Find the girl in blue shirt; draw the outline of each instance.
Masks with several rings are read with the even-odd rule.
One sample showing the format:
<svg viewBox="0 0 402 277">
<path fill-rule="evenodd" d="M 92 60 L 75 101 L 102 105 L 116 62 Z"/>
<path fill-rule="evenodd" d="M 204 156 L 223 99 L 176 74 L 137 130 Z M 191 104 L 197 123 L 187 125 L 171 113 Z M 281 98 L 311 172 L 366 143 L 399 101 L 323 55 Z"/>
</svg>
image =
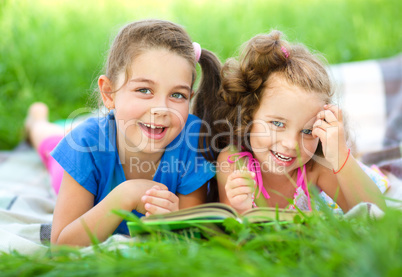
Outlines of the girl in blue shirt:
<svg viewBox="0 0 402 277">
<path fill-rule="evenodd" d="M 196 62 L 200 63 L 203 75 L 198 91 L 216 91 L 220 84 L 220 63 L 214 54 L 193 43 L 187 33 L 179 26 L 170 22 L 158 20 L 143 20 L 126 25 L 117 35 L 111 47 L 105 67 L 105 75 L 99 76 L 98 85 L 104 106 L 110 111 L 106 117 L 93 117 L 85 121 L 68 133 L 58 144 L 51 154 L 64 171 L 54 213 L 51 237 L 51 243 L 84 246 L 90 244 L 88 230 L 102 242 L 114 232 L 128 234 L 127 226 L 121 217 L 111 212 L 120 209 L 134 212 L 138 215 L 161 214 L 204 203 L 206 195 L 206 184 L 214 175 L 213 169 L 198 150 L 198 138 L 201 122 L 196 116 L 189 115 L 190 101 L 194 94 L 193 87 L 196 77 Z M 44 131 L 49 122 L 34 117 L 39 104 L 30 108 L 28 127 L 32 143 L 38 149 L 45 163 L 52 158 L 40 151 L 49 140 L 58 141 L 61 137 L 57 134 L 49 135 L 49 128 Z"/>
</svg>

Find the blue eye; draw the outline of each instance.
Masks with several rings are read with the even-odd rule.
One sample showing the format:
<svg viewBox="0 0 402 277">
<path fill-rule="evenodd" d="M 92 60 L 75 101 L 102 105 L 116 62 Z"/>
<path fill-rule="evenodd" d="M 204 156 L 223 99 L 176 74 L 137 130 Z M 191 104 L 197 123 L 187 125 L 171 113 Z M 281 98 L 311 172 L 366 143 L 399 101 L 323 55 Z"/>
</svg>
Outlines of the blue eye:
<svg viewBox="0 0 402 277">
<path fill-rule="evenodd" d="M 312 130 L 308 129 L 303 129 L 302 132 L 303 134 L 310 135 L 312 134 Z"/>
<path fill-rule="evenodd" d="M 271 122 L 274 126 L 279 127 L 284 127 L 284 123 L 277 121 L 273 121 Z"/>
<path fill-rule="evenodd" d="M 173 93 L 172 96 L 173 98 L 180 99 L 188 99 L 181 93 Z"/>
<path fill-rule="evenodd" d="M 141 89 L 136 90 L 143 94 L 151 94 L 151 91 L 149 89 L 145 88 L 141 88 Z"/>
</svg>

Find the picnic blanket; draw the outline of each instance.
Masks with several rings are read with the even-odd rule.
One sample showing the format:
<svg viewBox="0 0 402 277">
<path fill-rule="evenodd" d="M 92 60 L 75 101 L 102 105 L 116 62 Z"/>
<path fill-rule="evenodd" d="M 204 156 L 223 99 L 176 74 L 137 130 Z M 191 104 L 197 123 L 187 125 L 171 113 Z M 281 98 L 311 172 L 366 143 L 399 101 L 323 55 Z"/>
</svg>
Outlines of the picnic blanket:
<svg viewBox="0 0 402 277">
<path fill-rule="evenodd" d="M 35 150 L 25 143 L 21 143 L 15 150 L 6 152 L 1 152 L 0 157 L 0 252 L 9 253 L 13 251 L 17 251 L 22 254 L 29 255 L 44 255 L 49 250 L 52 218 L 56 200 L 56 196 L 51 186 L 49 176 L 40 159 Z M 113 235 L 106 241 L 99 246 L 108 249 L 116 249 L 124 246 L 123 242 L 133 241 L 135 238 L 130 238 L 120 235 Z M 93 251 L 92 247 L 87 247 L 80 250 L 84 253 L 90 253 Z"/>
<path fill-rule="evenodd" d="M 402 199 L 398 180 L 402 180 L 402 53 L 394 57 L 378 60 L 372 60 L 334 65 L 330 66 L 330 73 L 335 81 L 336 87 L 335 101 L 343 110 L 348 126 L 351 147 L 354 155 L 367 165 L 375 164 L 390 177 L 391 185 L 387 195 L 397 199 Z M 397 201 L 387 205 L 401 205 Z"/>
<path fill-rule="evenodd" d="M 50 235 L 52 216 L 56 198 L 50 186 L 49 176 L 38 155 L 33 149 L 26 144 L 22 144 L 14 150 L 9 152 L 2 152 L 0 162 L 0 251 L 7 252 L 15 250 L 25 254 L 30 254 L 39 251 L 46 251 Z"/>
<path fill-rule="evenodd" d="M 402 162 L 401 153 L 402 129 L 402 55 L 388 59 L 341 64 L 332 66 L 331 71 L 338 85 L 336 99 L 343 108 L 347 116 L 353 131 L 352 135 L 355 141 L 354 148 L 354 153 L 360 157 L 362 161 L 368 164 L 375 163 L 386 172 L 390 180 L 390 188 L 386 193 L 387 199 L 387 205 L 402 208 Z M 22 254 L 45 254 L 49 249 L 49 243 L 53 209 L 55 205 L 56 197 L 51 187 L 49 176 L 38 155 L 30 146 L 23 142 L 14 150 L 0 152 L 0 252 L 18 251 Z M 374 217 L 381 216 L 382 212 L 377 206 L 366 203 L 362 203 L 346 213 L 345 217 L 352 217 L 366 215 Z M 118 235 L 113 235 L 100 246 L 110 249 L 121 247 L 123 243 L 134 239 Z M 91 252 L 91 246 L 81 251 Z"/>
<path fill-rule="evenodd" d="M 334 98 L 343 110 L 348 123 L 351 139 L 354 143 L 354 153 L 360 156 L 364 163 L 377 163 L 401 158 L 402 138 L 402 53 L 400 55 L 386 59 L 357 62 L 334 65 L 330 67 L 330 72 L 334 79 L 336 84 L 336 93 Z"/>
</svg>

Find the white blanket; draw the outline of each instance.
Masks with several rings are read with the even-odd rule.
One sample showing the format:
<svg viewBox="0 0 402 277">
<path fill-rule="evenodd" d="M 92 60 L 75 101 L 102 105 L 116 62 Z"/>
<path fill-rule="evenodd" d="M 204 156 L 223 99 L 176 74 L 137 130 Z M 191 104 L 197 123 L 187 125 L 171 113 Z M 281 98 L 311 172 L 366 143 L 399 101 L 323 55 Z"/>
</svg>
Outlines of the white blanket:
<svg viewBox="0 0 402 277">
<path fill-rule="evenodd" d="M 36 152 L 31 148 L 24 146 L 8 153 L 2 153 L 2 161 L 0 165 L 0 251 L 7 252 L 15 250 L 24 254 L 38 253 L 38 251 L 42 253 L 46 252 L 48 248 L 46 244 L 50 237 L 50 231 L 52 219 L 52 214 L 55 203 L 55 196 L 50 187 L 49 177 Z"/>
<path fill-rule="evenodd" d="M 25 144 L 21 144 L 16 150 L 8 152 L 0 152 L 0 252 L 8 253 L 15 251 L 27 255 L 44 255 L 49 249 L 52 215 L 55 205 L 56 197 L 50 184 L 49 176 L 38 155 L 34 150 Z M 125 247 L 124 242 L 133 241 L 133 239 L 118 235 L 113 235 L 105 242 L 100 245 L 100 247 L 110 249 Z M 84 253 L 92 253 L 92 247 L 88 247 L 81 250 Z"/>
</svg>

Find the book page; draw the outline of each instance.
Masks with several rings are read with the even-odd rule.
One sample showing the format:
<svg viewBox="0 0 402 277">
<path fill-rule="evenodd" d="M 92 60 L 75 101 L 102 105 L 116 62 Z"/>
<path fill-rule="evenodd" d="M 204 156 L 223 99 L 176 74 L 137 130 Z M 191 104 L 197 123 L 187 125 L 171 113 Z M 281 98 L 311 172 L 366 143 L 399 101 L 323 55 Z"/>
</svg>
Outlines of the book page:
<svg viewBox="0 0 402 277">
<path fill-rule="evenodd" d="M 249 210 L 242 214 L 242 218 L 246 218 L 251 222 L 265 222 L 274 221 L 278 219 L 280 221 L 293 221 L 294 216 L 300 213 L 297 211 L 285 209 L 279 209 L 267 207 L 257 207 L 259 208 L 254 208 Z"/>
<path fill-rule="evenodd" d="M 234 209 L 227 205 L 222 203 L 208 203 L 184 209 L 162 215 L 154 215 L 146 217 L 140 218 L 144 223 L 157 221 L 164 222 L 178 221 L 191 220 L 198 220 L 202 219 L 209 220 L 221 219 L 230 218 L 236 218 L 239 216 Z"/>
</svg>

